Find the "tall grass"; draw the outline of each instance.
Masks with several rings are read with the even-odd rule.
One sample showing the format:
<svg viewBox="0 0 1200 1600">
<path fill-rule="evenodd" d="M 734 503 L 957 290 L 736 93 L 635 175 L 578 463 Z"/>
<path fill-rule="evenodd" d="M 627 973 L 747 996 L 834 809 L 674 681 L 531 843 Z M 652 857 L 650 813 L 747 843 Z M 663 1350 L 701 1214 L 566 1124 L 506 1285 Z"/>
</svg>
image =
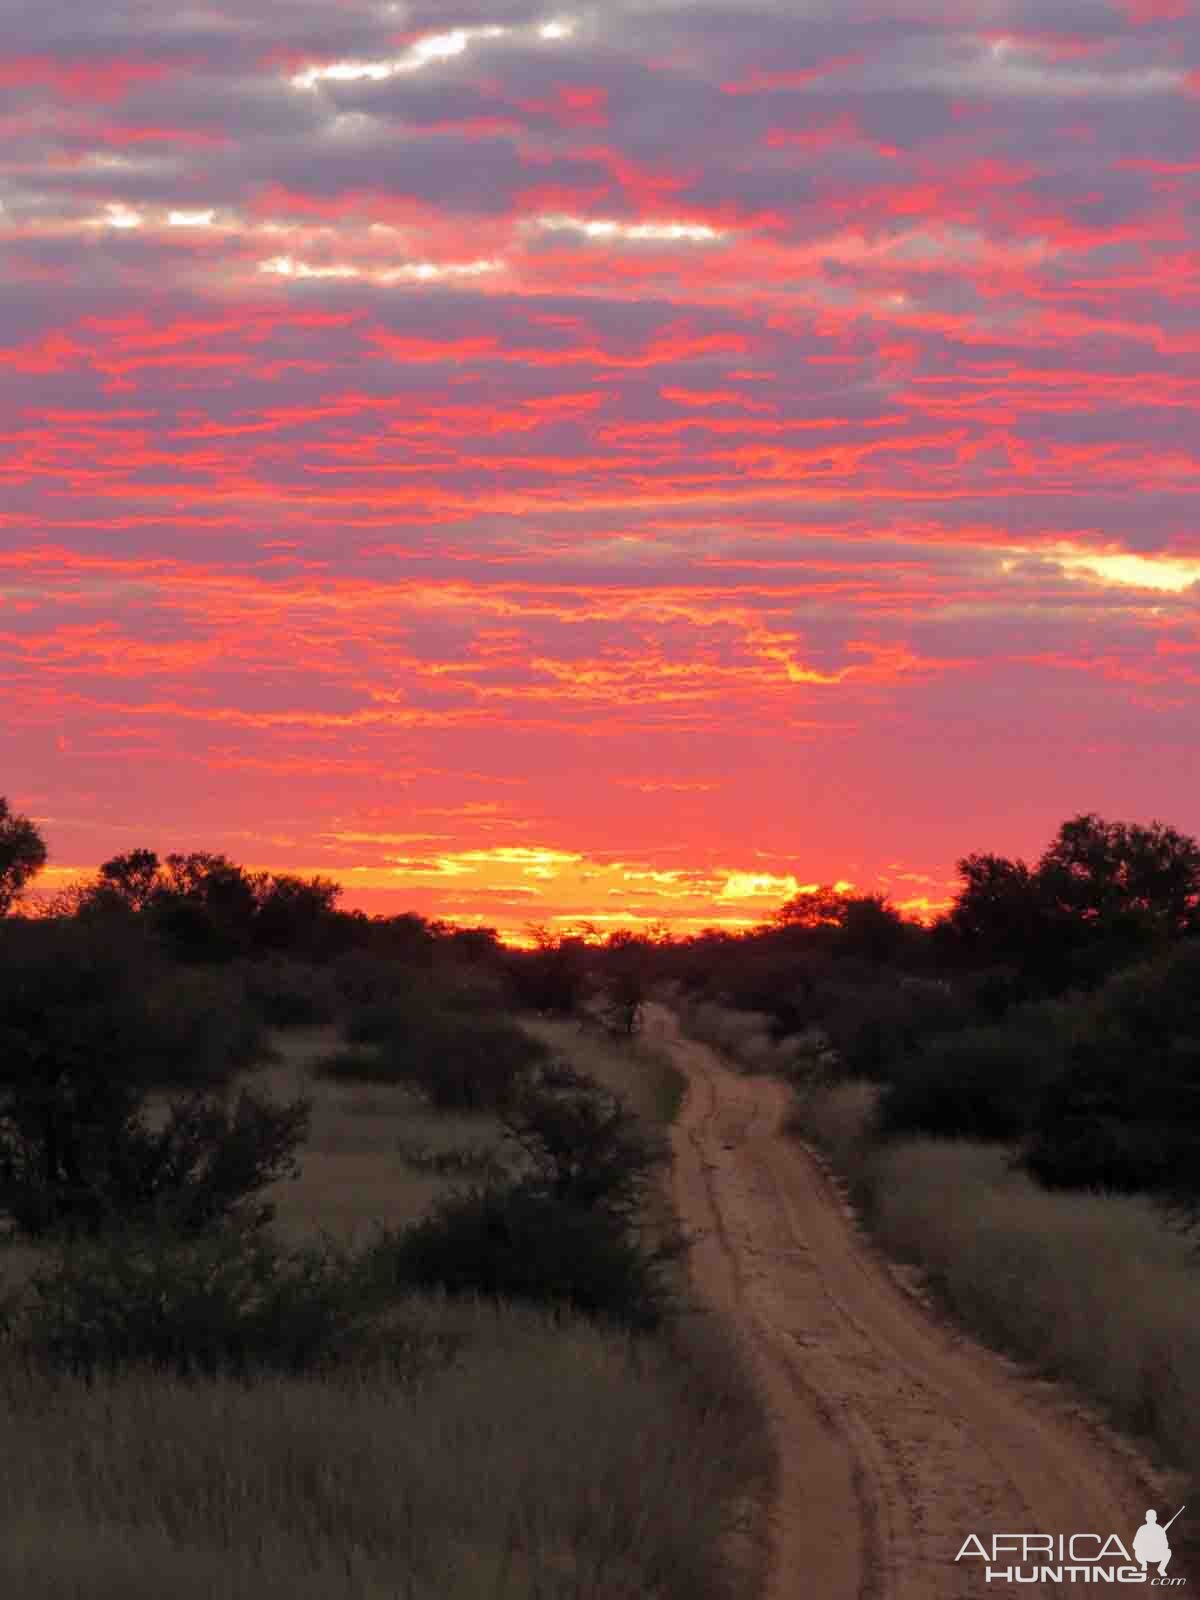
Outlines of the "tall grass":
<svg viewBox="0 0 1200 1600">
<path fill-rule="evenodd" d="M 733 1600 L 752 1591 L 752 1567 L 737 1565 L 735 1532 L 770 1470 L 764 1431 L 750 1384 L 719 1327 L 697 1314 L 649 1339 L 562 1312 L 466 1297 L 403 1294 L 383 1311 L 358 1355 L 308 1372 L 183 1378 L 139 1367 L 81 1377 L 52 1372 L 14 1338 L 0 1338 L 0 1592 L 35 1600 L 349 1600 Z M 356 1234 L 374 1219 L 399 1224 L 421 1215 L 454 1184 L 433 1157 L 456 1150 L 484 1151 L 501 1130 L 493 1117 L 438 1113 L 402 1086 L 338 1084 L 313 1077 L 312 1062 L 339 1041 L 333 1029 L 313 1028 L 280 1036 L 275 1061 L 257 1074 L 257 1087 L 285 1097 L 300 1091 L 314 1096 L 312 1135 L 299 1181 L 277 1186 L 275 1235 L 289 1243 Z M 650 1048 L 588 1040 L 563 1024 L 546 1041 L 580 1070 L 619 1090 L 653 1123 L 674 1114 L 681 1087 L 669 1059 Z M 15 1241 L 0 1248 L 0 1332 L 10 1324 L 45 1254 Z"/>
<path fill-rule="evenodd" d="M 786 1078 L 803 1080 L 821 1067 L 828 1055 L 828 1041 L 818 1029 L 780 1039 L 772 1037 L 769 1015 L 738 1010 L 712 1002 L 678 997 L 672 1001 L 683 1033 L 714 1048 L 734 1066 L 747 1073 L 773 1073 Z"/>
<path fill-rule="evenodd" d="M 1117 1425 L 1150 1441 L 1165 1460 L 1193 1472 L 1200 1457 L 1200 1280 L 1194 1242 L 1171 1227 L 1155 1204 L 1141 1196 L 1044 1190 L 1012 1164 L 1012 1152 L 1001 1145 L 944 1139 L 872 1140 L 875 1086 L 850 1080 L 804 1096 L 793 1125 L 824 1148 L 848 1180 L 874 1234 L 886 1250 L 921 1267 L 930 1288 L 955 1315 L 990 1342 L 1019 1357 L 1047 1376 L 1067 1379 L 1102 1405 Z"/>
<path fill-rule="evenodd" d="M 751 1436 L 730 1439 L 729 1408 L 711 1405 L 695 1371 L 676 1362 L 665 1347 L 635 1343 L 581 1321 L 563 1322 L 532 1310 L 421 1300 L 405 1314 L 422 1332 L 452 1332 L 464 1342 L 460 1358 L 410 1391 L 365 1372 L 339 1379 L 183 1382 L 141 1374 L 81 1383 L 10 1371 L 0 1385 L 6 1449 L 0 1454 L 1 1588 L 26 1600 L 159 1600 L 166 1594 L 209 1600 L 333 1600 L 411 1596 L 416 1600 L 629 1600 L 690 1600 L 723 1592 L 714 1561 L 742 1475 L 758 1444 Z"/>
<path fill-rule="evenodd" d="M 523 1026 L 560 1056 L 607 1089 L 620 1095 L 635 1113 L 648 1124 L 664 1126 L 674 1120 L 682 1101 L 687 1079 L 675 1065 L 668 1051 L 650 1038 L 641 1036 L 608 1038 L 581 1031 L 577 1022 L 545 1019 L 525 1019 Z"/>
</svg>

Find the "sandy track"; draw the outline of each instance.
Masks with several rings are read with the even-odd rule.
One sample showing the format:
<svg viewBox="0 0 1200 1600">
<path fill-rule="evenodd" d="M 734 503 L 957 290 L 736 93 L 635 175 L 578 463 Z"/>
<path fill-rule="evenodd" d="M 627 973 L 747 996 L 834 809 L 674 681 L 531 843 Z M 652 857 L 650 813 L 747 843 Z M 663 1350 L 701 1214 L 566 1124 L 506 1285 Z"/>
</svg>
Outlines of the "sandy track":
<svg viewBox="0 0 1200 1600">
<path fill-rule="evenodd" d="M 777 1080 L 736 1075 L 702 1045 L 681 1038 L 669 1014 L 656 1007 L 647 1023 L 687 1074 L 690 1089 L 674 1133 L 674 1203 L 692 1243 L 691 1270 L 698 1295 L 728 1319 L 744 1344 L 764 1398 L 777 1453 L 777 1480 L 771 1521 L 766 1600 L 932 1600 L 1010 1593 L 1061 1596 L 1076 1586 L 985 1584 L 981 1562 L 953 1562 L 971 1532 L 1117 1532 L 1128 1544 L 1146 1506 L 1160 1504 L 1161 1490 L 1142 1463 L 1077 1410 L 1053 1385 L 1038 1383 L 937 1320 L 906 1290 L 860 1232 L 814 1156 L 781 1129 L 791 1092 Z"/>
</svg>

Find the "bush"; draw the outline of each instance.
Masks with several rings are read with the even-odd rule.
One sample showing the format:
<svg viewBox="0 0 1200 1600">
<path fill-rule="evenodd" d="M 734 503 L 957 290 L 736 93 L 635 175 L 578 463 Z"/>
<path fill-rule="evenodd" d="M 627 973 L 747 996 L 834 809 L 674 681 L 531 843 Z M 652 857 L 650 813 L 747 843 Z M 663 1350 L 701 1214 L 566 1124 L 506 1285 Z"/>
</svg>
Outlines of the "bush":
<svg viewBox="0 0 1200 1600">
<path fill-rule="evenodd" d="M 849 986 L 827 999 L 822 1023 L 846 1076 L 888 1080 L 896 1063 L 932 1037 L 949 1034 L 971 1020 L 964 1004 L 946 985 L 934 981 L 905 978 L 896 981 Z"/>
<path fill-rule="evenodd" d="M 652 1139 L 619 1095 L 601 1088 L 595 1081 L 557 1062 L 545 1068 L 539 1078 L 525 1081 L 502 1119 L 509 1140 L 521 1150 L 530 1166 L 533 1182 L 558 1203 L 574 1209 L 602 1210 L 632 1219 L 639 1208 L 651 1169 L 666 1153 L 661 1139 Z"/>
<path fill-rule="evenodd" d="M 338 997 L 332 976 L 326 969 L 281 957 L 248 962 L 244 974 L 248 1003 L 264 1024 L 274 1027 L 318 1025 L 334 1021 L 338 1008 Z"/>
<path fill-rule="evenodd" d="M 313 1248 L 283 1251 L 260 1233 L 229 1227 L 190 1240 L 165 1230 L 123 1231 L 65 1248 L 53 1266 L 35 1274 L 21 1332 L 27 1352 L 52 1367 L 90 1376 L 97 1370 L 145 1364 L 183 1376 L 245 1373 L 269 1369 L 295 1373 L 322 1367 L 354 1348 L 365 1323 L 366 1309 L 347 1264 Z"/>
<path fill-rule="evenodd" d="M 880 1104 L 880 1127 L 884 1133 L 913 1132 L 988 1140 L 1009 1140 L 1022 1137 L 1031 1122 L 1040 1092 L 1059 1067 L 1062 1051 L 1048 1018 L 971 1028 L 925 1041 L 913 1054 L 891 1066 L 892 1082 L 885 1087 Z"/>
<path fill-rule="evenodd" d="M 293 1167 L 293 1152 L 307 1131 L 307 1103 L 278 1107 L 244 1092 L 233 1115 L 200 1092 L 173 1108 L 165 1127 L 153 1130 L 143 1114 L 150 1087 L 188 1063 L 202 1082 L 226 1078 L 227 1025 L 236 1032 L 239 1022 L 217 1019 L 214 1035 L 184 1042 L 193 1054 L 174 1059 L 171 1046 L 205 997 L 224 992 L 207 988 L 209 974 L 178 974 L 180 987 L 147 992 L 147 971 L 118 946 L 88 930 L 37 927 L 0 945 L 9 961 L 0 995 L 0 1211 L 32 1235 L 61 1228 L 93 1231 L 123 1218 L 166 1210 L 187 1226 L 205 1226 Z"/>
<path fill-rule="evenodd" d="M 155 1087 L 221 1088 L 231 1082 L 237 1072 L 257 1062 L 268 1051 L 262 1016 L 253 1003 L 245 977 L 234 969 L 182 967 L 147 976 L 144 994 L 147 1055 L 144 1078 Z"/>
<path fill-rule="evenodd" d="M 1072 1033 L 1064 1069 L 1046 1088 L 1036 1109 L 1025 1159 L 1028 1169 L 1046 1186 L 1102 1188 L 1122 1192 L 1145 1190 L 1200 1216 L 1200 943 L 1191 940 L 1165 958 L 1119 975 L 1072 1011 Z"/>
<path fill-rule="evenodd" d="M 337 959 L 332 968 L 332 978 L 339 1004 L 352 1014 L 363 1009 L 392 1003 L 415 991 L 419 981 L 428 975 L 403 965 L 397 960 L 372 955 L 359 951 L 351 951 Z"/>
<path fill-rule="evenodd" d="M 508 1018 L 471 1013 L 457 1014 L 392 1006 L 361 1013 L 347 1031 L 354 1042 L 377 1044 L 378 1054 L 358 1057 L 351 1052 L 342 1052 L 322 1069 L 338 1077 L 358 1077 L 366 1081 L 410 1082 L 424 1092 L 436 1109 L 483 1110 L 504 1105 L 520 1075 L 547 1058 L 547 1047 Z"/>
<path fill-rule="evenodd" d="M 370 1270 L 397 1284 L 561 1304 L 643 1330 L 657 1326 L 669 1308 L 663 1270 L 680 1252 L 677 1240 L 652 1249 L 641 1240 L 638 1214 L 649 1172 L 661 1153 L 658 1143 L 648 1138 L 621 1099 L 556 1063 L 541 1081 L 526 1080 L 504 1119 L 508 1138 L 520 1150 L 527 1170 L 513 1181 L 496 1180 L 443 1199 L 430 1217 L 398 1234 L 384 1235 L 375 1248 Z"/>
<path fill-rule="evenodd" d="M 244 1089 L 233 1111 L 200 1095 L 173 1106 L 163 1128 L 151 1129 L 133 1102 L 111 1096 L 83 1109 L 78 1103 L 60 1111 L 51 1106 L 48 1126 L 39 1117 L 9 1118 L 0 1124 L 0 1210 L 31 1236 L 58 1231 L 95 1233 L 127 1221 L 151 1217 L 189 1231 L 199 1231 L 228 1216 L 240 1216 L 261 1226 L 274 1214 L 268 1205 L 249 1212 L 243 1202 L 264 1187 L 297 1171 L 295 1152 L 308 1133 L 311 1103 L 301 1100 L 278 1106 Z"/>
<path fill-rule="evenodd" d="M 623 1219 L 604 1209 L 589 1211 L 562 1202 L 534 1179 L 514 1183 L 492 1183 L 442 1199 L 431 1216 L 400 1233 L 383 1234 L 373 1247 L 370 1271 L 374 1281 L 401 1288 L 440 1288 L 451 1294 L 471 1294 L 563 1305 L 585 1314 L 604 1317 L 641 1330 L 658 1326 L 668 1306 L 661 1272 L 669 1253 L 644 1250 Z"/>
</svg>

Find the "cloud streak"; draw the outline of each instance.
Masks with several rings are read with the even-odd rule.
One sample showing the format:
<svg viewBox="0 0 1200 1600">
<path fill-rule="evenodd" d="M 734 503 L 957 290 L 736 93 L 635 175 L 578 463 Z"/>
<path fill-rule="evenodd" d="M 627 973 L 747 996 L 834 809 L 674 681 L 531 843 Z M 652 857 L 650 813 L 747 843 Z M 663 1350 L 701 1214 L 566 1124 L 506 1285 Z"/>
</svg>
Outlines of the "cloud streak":
<svg viewBox="0 0 1200 1600">
<path fill-rule="evenodd" d="M 0 48 L 0 677 L 6 702 L 3 790 L 46 824 L 56 859 L 83 867 L 126 845 L 136 823 L 155 847 L 220 847 L 260 864 L 337 872 L 362 905 L 492 920 L 509 929 L 558 916 L 754 920 L 798 883 L 843 879 L 936 904 L 965 850 L 1033 851 L 1072 810 L 1159 817 L 1200 832 L 1187 754 L 1199 737 L 1200 586 L 1195 108 L 1200 72 L 1200 12 L 1185 0 L 1024 0 L 954 9 L 923 4 L 660 0 L 550 10 L 512 0 L 444 7 L 261 1 L 167 14 L 141 0 L 99 0 L 87 10 L 21 7 Z"/>
</svg>

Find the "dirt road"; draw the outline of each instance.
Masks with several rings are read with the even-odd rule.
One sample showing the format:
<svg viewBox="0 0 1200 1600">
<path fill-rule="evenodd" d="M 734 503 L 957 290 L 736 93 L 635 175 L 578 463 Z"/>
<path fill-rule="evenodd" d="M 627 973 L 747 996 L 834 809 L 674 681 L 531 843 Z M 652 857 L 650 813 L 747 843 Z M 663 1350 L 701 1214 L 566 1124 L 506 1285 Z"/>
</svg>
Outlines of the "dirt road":
<svg viewBox="0 0 1200 1600">
<path fill-rule="evenodd" d="M 835 1187 L 804 1146 L 781 1131 L 791 1092 L 777 1080 L 736 1075 L 702 1045 L 681 1038 L 670 1015 L 657 1007 L 647 1022 L 687 1074 L 690 1089 L 675 1131 L 675 1202 L 682 1224 L 694 1241 L 690 1267 L 699 1296 L 729 1319 L 745 1347 L 764 1396 L 779 1462 L 771 1524 L 767 1600 L 944 1600 L 1015 1592 L 1008 1584 L 984 1583 L 983 1562 L 953 1560 L 969 1533 L 989 1540 L 992 1532 L 1117 1533 L 1128 1546 L 1147 1506 L 1160 1504 L 1162 1489 L 1133 1454 L 1109 1439 L 1052 1385 L 1035 1382 L 936 1319 L 901 1283 L 858 1229 Z M 1019 1594 L 1062 1596 L 1076 1586 L 1021 1584 Z"/>
</svg>

